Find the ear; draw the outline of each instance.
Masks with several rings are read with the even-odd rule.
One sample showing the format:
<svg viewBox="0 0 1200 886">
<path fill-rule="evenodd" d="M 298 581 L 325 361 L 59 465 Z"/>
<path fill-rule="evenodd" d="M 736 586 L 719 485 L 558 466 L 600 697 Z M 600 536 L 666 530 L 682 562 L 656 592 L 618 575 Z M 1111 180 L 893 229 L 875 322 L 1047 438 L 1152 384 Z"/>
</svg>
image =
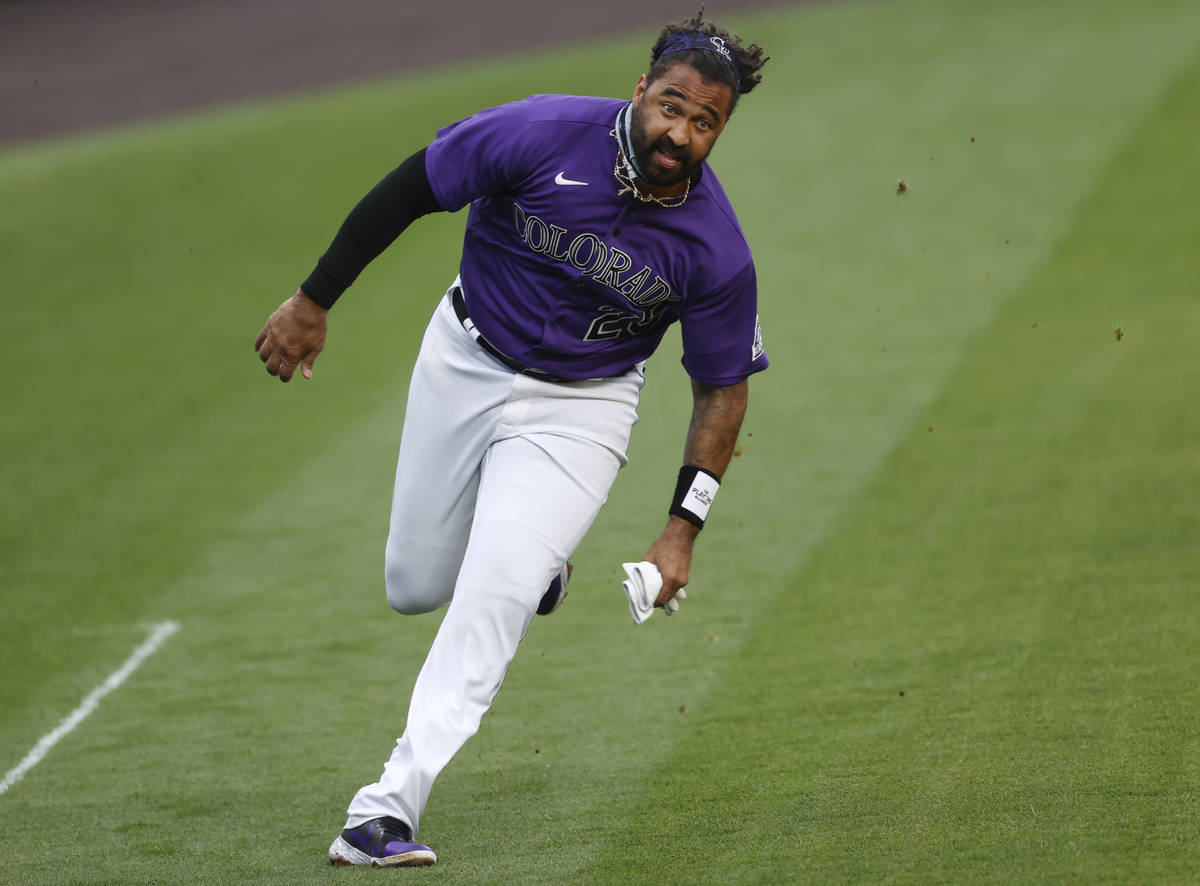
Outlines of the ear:
<svg viewBox="0 0 1200 886">
<path fill-rule="evenodd" d="M 647 74 L 641 74 L 635 88 L 632 101 L 635 105 L 640 101 L 641 97 L 645 92 L 648 86 Z"/>
</svg>

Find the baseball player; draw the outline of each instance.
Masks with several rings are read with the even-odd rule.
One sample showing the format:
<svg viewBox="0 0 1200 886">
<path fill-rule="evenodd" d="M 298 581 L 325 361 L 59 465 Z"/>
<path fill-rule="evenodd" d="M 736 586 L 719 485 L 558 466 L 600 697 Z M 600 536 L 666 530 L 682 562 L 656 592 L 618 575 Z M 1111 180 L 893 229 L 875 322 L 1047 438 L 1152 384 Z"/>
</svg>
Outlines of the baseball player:
<svg viewBox="0 0 1200 886">
<path fill-rule="evenodd" d="M 435 140 L 402 163 L 355 207 L 308 279 L 271 316 L 253 344 L 269 373 L 287 382 L 297 370 L 309 379 L 326 335 L 326 313 L 367 264 L 420 216 L 470 205 L 459 272 L 433 312 L 413 371 L 396 472 L 385 561 L 386 597 L 399 613 L 413 614 L 448 608 L 414 686 L 406 726 L 378 780 L 358 791 L 329 854 L 334 865 L 422 865 L 436 862 L 432 849 L 414 841 L 434 779 L 479 726 L 535 613 L 551 613 L 566 593 L 567 561 L 597 516 L 625 459 L 643 381 L 643 365 L 671 323 L 678 321 L 695 404 L 666 526 L 624 583 L 636 622 L 661 607 L 671 612 L 688 580 L 693 546 L 733 451 L 747 404 L 748 376 L 768 367 L 758 324 L 755 269 L 733 208 L 705 160 L 729 119 L 739 96 L 761 82 L 762 51 L 698 16 L 664 28 L 630 100 L 542 94 L 477 113 L 440 130 Z"/>
</svg>

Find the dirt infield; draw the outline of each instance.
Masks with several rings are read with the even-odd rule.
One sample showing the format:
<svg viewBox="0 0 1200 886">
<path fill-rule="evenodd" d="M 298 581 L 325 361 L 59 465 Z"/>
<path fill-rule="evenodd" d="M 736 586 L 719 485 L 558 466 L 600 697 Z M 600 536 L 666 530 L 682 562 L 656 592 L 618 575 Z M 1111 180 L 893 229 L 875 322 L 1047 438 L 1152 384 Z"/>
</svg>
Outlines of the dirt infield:
<svg viewBox="0 0 1200 886">
<path fill-rule="evenodd" d="M 607 0 L 603 5 L 530 0 L 494 4 L 478 0 L 340 0 L 177 0 L 0 0 L 0 144 L 92 129 L 255 96 L 281 94 L 324 85 L 365 80 L 451 59 L 503 54 L 564 41 L 580 41 L 646 26 L 648 41 L 664 22 L 689 15 L 699 3 L 662 0 Z M 732 12 L 794 4 L 797 0 L 725 0 L 709 4 L 708 14 L 717 19 Z"/>
</svg>

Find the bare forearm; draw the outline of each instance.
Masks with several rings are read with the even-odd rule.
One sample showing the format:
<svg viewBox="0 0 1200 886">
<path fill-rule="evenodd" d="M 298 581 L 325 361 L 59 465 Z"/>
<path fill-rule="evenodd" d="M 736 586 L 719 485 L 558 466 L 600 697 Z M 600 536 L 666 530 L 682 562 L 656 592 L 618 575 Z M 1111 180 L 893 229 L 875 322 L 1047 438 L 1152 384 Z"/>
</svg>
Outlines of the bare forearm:
<svg viewBox="0 0 1200 886">
<path fill-rule="evenodd" d="M 684 464 L 701 467 L 720 477 L 725 471 L 734 452 L 738 436 L 748 403 L 748 380 L 729 386 L 711 386 L 692 380 L 694 405 L 684 450 Z"/>
<path fill-rule="evenodd" d="M 748 402 L 748 383 L 744 381 L 730 386 L 712 386 L 692 381 L 694 404 L 684 450 L 684 464 L 705 469 L 718 477 L 723 475 L 733 454 Z M 688 582 L 693 545 L 700 530 L 698 524 L 685 519 L 672 508 L 672 515 L 659 538 L 653 543 L 644 558 L 658 566 L 664 585 L 656 601 L 660 607 Z"/>
</svg>

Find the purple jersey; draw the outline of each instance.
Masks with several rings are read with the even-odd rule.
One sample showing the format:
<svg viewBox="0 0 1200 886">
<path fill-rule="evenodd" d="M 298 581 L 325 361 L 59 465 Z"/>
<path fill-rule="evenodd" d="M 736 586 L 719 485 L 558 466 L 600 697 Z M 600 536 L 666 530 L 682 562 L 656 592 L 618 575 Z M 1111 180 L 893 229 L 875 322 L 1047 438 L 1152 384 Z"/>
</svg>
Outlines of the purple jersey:
<svg viewBox="0 0 1200 886">
<path fill-rule="evenodd" d="M 684 351 L 683 364 L 690 376 L 703 383 L 728 386 L 768 366 L 758 327 L 756 281 L 751 253 L 729 201 L 707 163 L 683 206 L 665 207 L 620 194 L 613 172 L 619 146 L 612 132 L 624 100 L 542 94 L 476 114 L 442 129 L 426 153 L 426 170 L 434 193 L 443 208 L 454 211 L 470 202 L 460 273 L 472 321 L 495 347 L 525 365 L 568 378 L 598 378 L 620 374 L 653 353 L 670 323 L 680 320 Z"/>
</svg>

